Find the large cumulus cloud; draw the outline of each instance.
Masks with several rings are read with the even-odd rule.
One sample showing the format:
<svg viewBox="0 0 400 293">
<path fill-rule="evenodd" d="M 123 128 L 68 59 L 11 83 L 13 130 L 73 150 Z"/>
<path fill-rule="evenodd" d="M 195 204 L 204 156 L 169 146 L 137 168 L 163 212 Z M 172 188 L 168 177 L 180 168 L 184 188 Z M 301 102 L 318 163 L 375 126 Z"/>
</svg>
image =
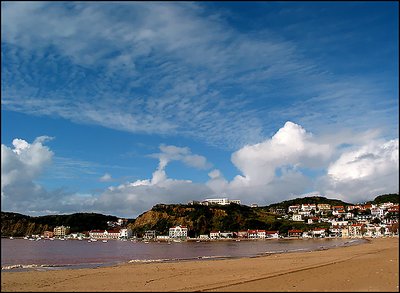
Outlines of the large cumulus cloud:
<svg viewBox="0 0 400 293">
<path fill-rule="evenodd" d="M 369 136 L 357 139 L 351 138 L 351 142 L 343 148 L 343 144 L 350 140 L 337 139 L 330 141 L 323 137 L 311 134 L 298 124 L 288 122 L 271 137 L 255 145 L 247 145 L 232 154 L 231 161 L 240 173 L 229 181 L 219 169 L 210 169 L 212 165 L 204 156 L 193 154 L 189 148 L 170 145 L 160 145 L 160 152 L 148 155 L 158 161 L 151 176 L 134 181 L 111 186 L 97 193 L 67 193 L 61 189 L 49 191 L 35 182 L 52 160 L 54 154 L 44 143 L 49 137 L 38 137 L 32 144 L 20 139 L 14 139 L 12 148 L 2 145 L 2 209 L 25 213 L 34 212 L 44 214 L 50 211 L 67 213 L 83 211 L 104 213 L 127 217 L 135 217 L 158 203 L 186 203 L 191 200 L 200 200 L 210 197 L 228 197 L 232 199 L 239 199 L 245 204 L 256 203 L 264 205 L 310 194 L 318 194 L 332 198 L 337 198 L 353 203 L 369 200 L 378 194 L 399 192 L 398 139 L 384 140 Z M 206 183 L 167 177 L 167 165 L 173 161 L 179 161 L 188 166 L 208 173 L 209 179 Z"/>
</svg>

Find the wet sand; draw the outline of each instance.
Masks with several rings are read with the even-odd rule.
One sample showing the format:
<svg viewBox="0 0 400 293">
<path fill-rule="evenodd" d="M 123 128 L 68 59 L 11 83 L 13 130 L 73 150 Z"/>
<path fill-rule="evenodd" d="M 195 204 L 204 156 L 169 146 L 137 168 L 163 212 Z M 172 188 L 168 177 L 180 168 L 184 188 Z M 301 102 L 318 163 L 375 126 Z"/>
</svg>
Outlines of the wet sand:
<svg viewBox="0 0 400 293">
<path fill-rule="evenodd" d="M 371 239 L 369 243 L 320 251 L 278 254 L 253 258 L 165 263 L 135 263 L 103 268 L 50 271 L 8 272 L 1 272 L 1 291 L 131 291 L 230 291 L 264 291 L 313 291 L 317 292 L 350 291 L 399 292 L 399 237 L 389 238 Z"/>
</svg>

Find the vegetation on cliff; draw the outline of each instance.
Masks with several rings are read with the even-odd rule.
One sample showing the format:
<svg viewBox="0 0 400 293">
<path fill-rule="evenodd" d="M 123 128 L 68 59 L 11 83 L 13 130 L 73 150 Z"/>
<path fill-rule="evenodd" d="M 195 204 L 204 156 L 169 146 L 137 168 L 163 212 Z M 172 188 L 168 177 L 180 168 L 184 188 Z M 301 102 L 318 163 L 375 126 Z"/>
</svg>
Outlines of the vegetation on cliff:
<svg viewBox="0 0 400 293">
<path fill-rule="evenodd" d="M 11 236 L 18 237 L 27 235 L 40 234 L 47 230 L 53 231 L 56 226 L 70 226 L 70 232 L 79 232 L 88 231 L 92 229 L 107 229 L 107 221 L 116 221 L 118 218 L 114 216 L 98 214 L 96 213 L 78 213 L 67 215 L 50 215 L 34 217 L 29 216 L 16 213 L 5 212 L 1 212 L 1 236 Z"/>
<path fill-rule="evenodd" d="M 180 225 L 187 226 L 190 237 L 194 237 L 204 234 L 208 234 L 212 231 L 228 231 L 235 232 L 250 229 L 278 230 L 282 233 L 286 233 L 290 229 L 301 229 L 317 227 L 328 227 L 327 223 L 322 223 L 310 225 L 300 222 L 294 222 L 281 218 L 277 215 L 270 213 L 264 208 L 252 208 L 248 206 L 235 204 L 225 205 L 226 206 L 217 205 L 203 206 L 205 205 L 161 204 L 156 205 L 149 211 L 144 213 L 137 218 L 134 223 L 128 225 L 138 236 L 142 235 L 146 230 L 156 230 L 158 235 L 168 235 L 169 228 L 173 226 Z"/>
</svg>

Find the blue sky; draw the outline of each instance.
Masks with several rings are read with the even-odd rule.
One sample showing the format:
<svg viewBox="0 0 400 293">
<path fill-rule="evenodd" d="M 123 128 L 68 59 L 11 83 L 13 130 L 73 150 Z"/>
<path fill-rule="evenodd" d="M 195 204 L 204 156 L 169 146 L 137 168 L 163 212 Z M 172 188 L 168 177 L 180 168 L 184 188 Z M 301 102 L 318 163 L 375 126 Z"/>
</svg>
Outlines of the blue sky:
<svg viewBox="0 0 400 293">
<path fill-rule="evenodd" d="M 398 172 L 398 2 L 102 2 L 3 2 L 2 6 L 2 80 L 1 114 L 2 166 L 2 210 L 35 215 L 84 211 L 104 213 L 133 218 L 158 202 L 173 203 L 221 196 L 239 199 L 245 204 L 256 203 L 264 205 L 300 196 L 319 194 L 352 202 L 368 200 L 382 193 L 399 192 Z"/>
</svg>

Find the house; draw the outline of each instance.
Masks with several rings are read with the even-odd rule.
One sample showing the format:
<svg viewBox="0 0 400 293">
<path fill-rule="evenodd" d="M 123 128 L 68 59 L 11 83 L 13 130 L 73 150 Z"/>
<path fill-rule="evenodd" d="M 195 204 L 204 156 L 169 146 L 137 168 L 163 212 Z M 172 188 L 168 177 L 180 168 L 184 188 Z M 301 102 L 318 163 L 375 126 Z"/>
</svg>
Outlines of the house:
<svg viewBox="0 0 400 293">
<path fill-rule="evenodd" d="M 215 198 L 213 199 L 206 199 L 202 202 L 203 204 L 207 203 L 206 205 L 212 204 L 225 205 L 229 205 L 230 203 L 241 204 L 241 201 L 239 200 L 230 200 L 227 198 Z"/>
<path fill-rule="evenodd" d="M 292 216 L 292 220 L 295 221 L 303 221 L 302 216 L 301 214 L 293 214 Z"/>
<path fill-rule="evenodd" d="M 324 238 L 326 236 L 325 231 L 325 229 L 323 228 L 315 228 L 311 233 L 313 237 L 318 238 Z"/>
<path fill-rule="evenodd" d="M 319 222 L 319 218 L 317 217 L 312 217 L 307 220 L 307 224 L 311 224 Z"/>
<path fill-rule="evenodd" d="M 302 204 L 301 206 L 301 210 L 305 212 L 311 212 L 312 210 L 316 211 L 316 205 L 314 204 Z"/>
<path fill-rule="evenodd" d="M 293 230 L 288 230 L 288 237 L 301 237 L 301 236 L 303 232 L 304 231 L 300 230 L 292 229 Z"/>
<path fill-rule="evenodd" d="M 264 230 L 257 230 L 257 238 L 260 239 L 265 239 L 266 237 L 266 231 Z"/>
<path fill-rule="evenodd" d="M 300 205 L 291 205 L 293 206 L 289 206 L 288 209 L 288 213 L 293 212 L 298 212 L 300 209 Z"/>
<path fill-rule="evenodd" d="M 187 234 L 188 230 L 186 226 L 181 226 L 177 225 L 179 226 L 175 226 L 169 229 L 169 237 L 172 238 L 187 238 Z"/>
<path fill-rule="evenodd" d="M 349 236 L 352 237 L 358 237 L 356 238 L 362 237 L 362 229 L 363 225 L 361 224 L 353 224 L 349 226 Z"/>
<path fill-rule="evenodd" d="M 247 238 L 252 239 L 256 239 L 258 238 L 257 231 L 258 230 L 248 230 L 247 233 Z"/>
<path fill-rule="evenodd" d="M 349 236 L 349 229 L 346 225 L 346 227 L 341 227 L 341 237 L 344 238 L 349 238 L 350 234 Z"/>
<path fill-rule="evenodd" d="M 221 234 L 220 231 L 211 231 L 210 234 L 210 238 L 213 239 L 217 239 L 221 238 Z"/>
<path fill-rule="evenodd" d="M 220 235 L 221 238 L 233 238 L 233 232 L 221 232 Z"/>
<path fill-rule="evenodd" d="M 148 240 L 153 239 L 157 238 L 156 237 L 156 231 L 154 230 L 148 230 L 144 232 L 143 238 Z"/>
<path fill-rule="evenodd" d="M 55 227 L 53 231 L 54 235 L 54 236 L 59 237 L 63 237 L 69 233 L 70 229 L 70 227 L 68 226 L 58 226 L 56 227 Z"/>
<path fill-rule="evenodd" d="M 331 205 L 329 204 L 317 204 L 317 209 L 320 211 L 327 211 L 331 210 Z"/>
<path fill-rule="evenodd" d="M 332 206 L 332 210 L 335 211 L 340 210 L 344 210 L 344 206 Z"/>
<path fill-rule="evenodd" d="M 54 236 L 54 232 L 52 231 L 44 231 L 43 233 L 43 237 L 46 238 L 52 238 Z"/>
<path fill-rule="evenodd" d="M 131 237 L 132 235 L 132 229 L 130 228 L 124 228 L 119 230 L 120 235 L 119 238 L 122 238 L 127 239 Z"/>
<path fill-rule="evenodd" d="M 247 238 L 248 236 L 248 231 L 238 231 L 237 236 L 239 238 Z"/>
<path fill-rule="evenodd" d="M 265 231 L 266 237 L 268 239 L 278 239 L 279 237 L 279 231 Z"/>
<path fill-rule="evenodd" d="M 110 229 L 108 230 L 91 230 L 89 233 L 90 238 L 99 239 L 119 239 L 120 235 L 120 231 L 115 229 Z"/>
</svg>

